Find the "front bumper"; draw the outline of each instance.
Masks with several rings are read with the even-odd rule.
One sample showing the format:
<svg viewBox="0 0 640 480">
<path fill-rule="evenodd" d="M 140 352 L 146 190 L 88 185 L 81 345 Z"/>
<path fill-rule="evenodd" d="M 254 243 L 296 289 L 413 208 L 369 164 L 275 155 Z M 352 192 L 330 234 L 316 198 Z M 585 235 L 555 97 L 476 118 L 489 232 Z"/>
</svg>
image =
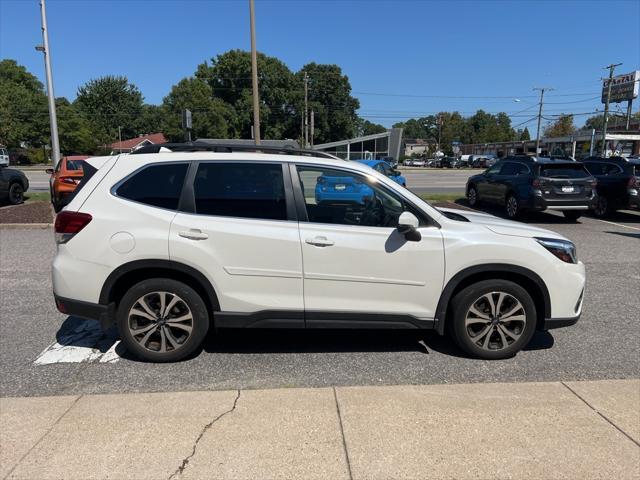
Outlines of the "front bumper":
<svg viewBox="0 0 640 480">
<path fill-rule="evenodd" d="M 82 318 L 97 320 L 99 321 L 104 331 L 114 324 L 115 318 L 115 303 L 107 305 L 97 304 L 61 297 L 54 294 L 55 301 L 57 309 L 62 313 L 71 316 L 76 316 Z"/>
<path fill-rule="evenodd" d="M 581 315 L 576 315 L 578 316 L 567 318 L 551 318 L 545 319 L 544 323 L 541 330 L 547 330 L 561 328 L 570 326 L 575 325 L 578 321 Z"/>
<path fill-rule="evenodd" d="M 634 208 L 639 208 L 640 210 L 640 188 L 629 188 L 627 191 L 628 197 L 628 201 L 629 207 Z"/>
</svg>

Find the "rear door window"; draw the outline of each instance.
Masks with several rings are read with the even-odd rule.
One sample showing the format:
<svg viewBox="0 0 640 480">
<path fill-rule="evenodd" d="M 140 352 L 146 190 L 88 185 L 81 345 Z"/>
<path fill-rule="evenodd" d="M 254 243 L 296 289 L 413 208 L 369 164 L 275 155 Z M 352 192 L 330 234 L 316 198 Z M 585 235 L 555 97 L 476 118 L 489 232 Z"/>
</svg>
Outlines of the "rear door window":
<svg viewBox="0 0 640 480">
<path fill-rule="evenodd" d="M 135 173 L 121 184 L 116 190 L 116 194 L 120 197 L 152 206 L 173 210 L 177 210 L 184 180 L 188 167 L 188 163 L 176 163 L 158 164 L 150 165 Z"/>
<path fill-rule="evenodd" d="M 576 163 L 577 164 L 557 164 L 541 165 L 540 170 L 540 176 L 547 178 L 556 178 L 560 179 L 565 178 L 586 178 L 590 176 L 589 172 L 585 169 L 584 165 Z"/>
<path fill-rule="evenodd" d="M 196 214 L 272 220 L 287 220 L 287 214 L 282 164 L 239 162 L 235 163 L 211 162 L 199 164 L 194 183 L 195 204 Z"/>
<path fill-rule="evenodd" d="M 66 165 L 66 169 L 72 171 L 78 171 L 83 170 L 84 162 L 85 161 L 79 160 L 67 160 Z"/>
</svg>

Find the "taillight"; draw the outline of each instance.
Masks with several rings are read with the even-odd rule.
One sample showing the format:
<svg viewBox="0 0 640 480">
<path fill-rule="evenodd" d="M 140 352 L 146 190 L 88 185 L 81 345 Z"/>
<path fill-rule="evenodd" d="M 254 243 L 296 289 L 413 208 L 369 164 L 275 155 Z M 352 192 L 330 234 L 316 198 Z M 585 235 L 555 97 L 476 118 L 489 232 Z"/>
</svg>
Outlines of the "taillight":
<svg viewBox="0 0 640 480">
<path fill-rule="evenodd" d="M 76 184 L 76 179 L 72 177 L 60 177 L 60 182 L 62 183 L 74 185 Z"/>
<path fill-rule="evenodd" d="M 92 220 L 92 216 L 86 213 L 62 211 L 56 215 L 54 227 L 56 243 L 61 244 L 66 243 L 84 228 Z"/>
<path fill-rule="evenodd" d="M 592 188 L 596 188 L 598 183 L 597 179 L 594 178 L 589 180 L 589 184 L 590 184 Z"/>
<path fill-rule="evenodd" d="M 637 177 L 633 176 L 629 179 L 627 186 L 631 188 L 638 187 L 638 182 Z"/>
<path fill-rule="evenodd" d="M 538 188 L 542 185 L 541 184 L 540 180 L 536 178 L 532 182 L 532 186 L 536 188 Z"/>
</svg>

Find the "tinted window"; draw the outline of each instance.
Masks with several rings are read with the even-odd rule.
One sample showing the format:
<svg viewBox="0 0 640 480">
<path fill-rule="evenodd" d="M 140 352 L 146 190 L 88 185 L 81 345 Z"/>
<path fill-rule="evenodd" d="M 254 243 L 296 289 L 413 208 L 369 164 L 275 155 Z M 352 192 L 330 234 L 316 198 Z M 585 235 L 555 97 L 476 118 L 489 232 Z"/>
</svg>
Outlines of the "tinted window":
<svg viewBox="0 0 640 480">
<path fill-rule="evenodd" d="M 348 171 L 315 167 L 297 166 L 300 183 L 304 192 L 305 203 L 309 221 L 317 223 L 351 225 L 377 227 L 397 227 L 400 214 L 404 211 L 409 211 L 421 219 L 421 224 L 427 224 L 423 214 L 407 203 L 399 196 L 378 184 L 376 179 Z"/>
<path fill-rule="evenodd" d="M 514 163 L 506 162 L 508 163 L 503 164 L 502 169 L 501 167 L 500 174 L 503 175 L 515 175 L 518 171 L 518 165 Z"/>
<path fill-rule="evenodd" d="M 547 165 L 541 165 L 540 170 L 540 176 L 547 178 L 585 178 L 589 176 L 589 173 L 582 164 L 577 163 L 575 164 L 559 164 L 555 165 L 551 164 Z"/>
<path fill-rule="evenodd" d="M 251 163 L 229 163 L 213 162 L 199 164 L 194 183 L 196 210 L 197 214 L 277 220 L 287 220 L 286 206 L 282 168 L 281 164 Z"/>
<path fill-rule="evenodd" d="M 73 171 L 81 170 L 83 169 L 84 161 L 80 160 L 67 160 L 66 165 L 67 170 L 75 170 Z"/>
<path fill-rule="evenodd" d="M 503 164 L 502 163 L 498 163 L 487 170 L 487 174 L 498 174 L 500 171 Z"/>
<path fill-rule="evenodd" d="M 602 175 L 604 174 L 604 170 L 603 168 L 605 165 L 601 163 L 591 162 L 586 162 L 585 166 L 589 172 L 593 175 Z"/>
<path fill-rule="evenodd" d="M 147 167 L 135 174 L 119 186 L 116 192 L 118 196 L 149 205 L 173 210 L 177 209 L 183 183 L 188 166 L 187 162 L 177 164 L 160 164 Z"/>
</svg>

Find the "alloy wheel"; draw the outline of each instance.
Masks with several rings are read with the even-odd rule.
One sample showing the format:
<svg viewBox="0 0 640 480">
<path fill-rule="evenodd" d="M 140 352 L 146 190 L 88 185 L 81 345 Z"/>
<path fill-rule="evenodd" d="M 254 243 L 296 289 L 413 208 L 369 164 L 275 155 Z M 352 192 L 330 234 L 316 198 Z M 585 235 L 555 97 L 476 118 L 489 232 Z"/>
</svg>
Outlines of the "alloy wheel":
<svg viewBox="0 0 640 480">
<path fill-rule="evenodd" d="M 608 203 L 606 198 L 601 196 L 598 196 L 594 210 L 595 215 L 599 217 L 602 217 L 606 215 L 608 210 Z"/>
<path fill-rule="evenodd" d="M 465 326 L 466 332 L 472 342 L 477 346 L 485 350 L 493 351 L 502 350 L 508 347 L 518 340 L 524 332 L 527 319 L 525 310 L 521 302 L 511 294 L 500 291 L 494 291 L 482 295 L 473 302 L 469 308 L 465 317 Z"/>
<path fill-rule="evenodd" d="M 468 192 L 468 199 L 469 205 L 474 206 L 477 202 L 477 193 L 475 188 L 470 188 Z"/>
<path fill-rule="evenodd" d="M 171 352 L 181 348 L 191 336 L 193 329 L 193 315 L 187 303 L 176 294 L 163 291 L 157 291 L 146 294 L 138 299 L 130 309 L 127 322 L 130 334 L 135 341 L 146 350 L 159 353 Z"/>
<path fill-rule="evenodd" d="M 517 214 L 518 212 L 518 203 L 517 199 L 513 196 L 511 196 L 507 199 L 507 203 L 506 208 L 507 214 L 510 218 L 514 218 Z"/>
<path fill-rule="evenodd" d="M 11 204 L 16 205 L 22 203 L 24 199 L 24 191 L 21 185 L 15 183 L 11 185 L 9 192 L 9 200 Z"/>
</svg>

